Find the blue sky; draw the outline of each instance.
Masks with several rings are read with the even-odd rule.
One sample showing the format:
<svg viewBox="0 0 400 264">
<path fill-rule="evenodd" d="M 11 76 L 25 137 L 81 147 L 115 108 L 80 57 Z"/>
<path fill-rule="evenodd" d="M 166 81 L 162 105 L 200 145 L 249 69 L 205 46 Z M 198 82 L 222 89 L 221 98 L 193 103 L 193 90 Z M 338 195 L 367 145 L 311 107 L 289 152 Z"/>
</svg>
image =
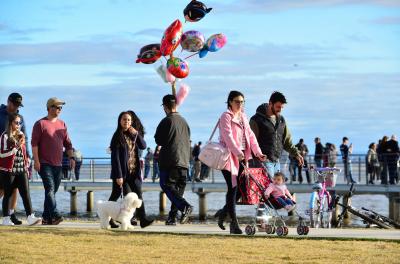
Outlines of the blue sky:
<svg viewBox="0 0 400 264">
<path fill-rule="evenodd" d="M 207 37 L 216 33 L 224 33 L 229 41 L 224 48 L 201 59 L 196 56 L 189 59 L 190 75 L 182 81 L 191 87 L 191 92 L 179 110 L 191 127 L 193 141 L 206 141 L 218 117 L 225 108 L 226 97 L 230 90 L 241 90 L 245 95 L 247 116 L 252 116 L 259 104 L 267 101 L 271 92 L 277 90 L 287 95 L 288 103 L 283 113 L 288 123 L 295 142 L 303 137 L 313 153 L 313 137 L 320 136 L 323 142 L 332 142 L 338 145 L 345 134 L 353 143 L 355 153 L 366 153 L 368 144 L 385 135 L 399 134 L 400 58 L 400 2 L 388 0 L 349 1 L 339 0 L 314 1 L 308 0 L 232 1 L 203 1 L 214 9 L 198 23 L 184 23 L 184 30 L 199 30 Z M 9 93 L 16 91 L 23 95 L 25 107 L 21 111 L 26 120 L 29 134 L 35 121 L 46 115 L 45 103 L 49 97 L 56 96 L 66 101 L 61 117 L 67 124 L 73 143 L 87 157 L 107 156 L 105 150 L 116 127 L 117 117 L 122 110 L 133 109 L 139 116 L 147 129 L 146 139 L 151 148 L 155 145 L 153 136 L 158 123 L 164 116 L 160 103 L 162 96 L 170 92 L 170 87 L 161 80 L 155 70 L 162 62 L 151 65 L 136 64 L 135 59 L 141 47 L 148 44 L 160 42 L 164 30 L 176 19 L 183 21 L 183 9 L 189 1 L 94 0 L 90 1 L 22 1 L 2 0 L 0 11 L 0 102 L 5 103 Z M 175 52 L 182 58 L 190 54 Z"/>
</svg>

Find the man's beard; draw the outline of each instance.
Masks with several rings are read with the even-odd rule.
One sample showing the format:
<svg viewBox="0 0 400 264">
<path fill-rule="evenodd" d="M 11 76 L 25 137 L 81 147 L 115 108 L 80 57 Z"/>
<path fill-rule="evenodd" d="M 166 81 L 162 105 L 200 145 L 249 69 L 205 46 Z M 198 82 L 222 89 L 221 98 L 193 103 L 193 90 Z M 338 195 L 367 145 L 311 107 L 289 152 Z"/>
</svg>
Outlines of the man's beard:
<svg viewBox="0 0 400 264">
<path fill-rule="evenodd" d="M 271 110 L 273 114 L 273 115 L 278 116 L 279 116 L 280 113 L 277 113 L 274 108 L 274 105 L 272 105 Z"/>
</svg>

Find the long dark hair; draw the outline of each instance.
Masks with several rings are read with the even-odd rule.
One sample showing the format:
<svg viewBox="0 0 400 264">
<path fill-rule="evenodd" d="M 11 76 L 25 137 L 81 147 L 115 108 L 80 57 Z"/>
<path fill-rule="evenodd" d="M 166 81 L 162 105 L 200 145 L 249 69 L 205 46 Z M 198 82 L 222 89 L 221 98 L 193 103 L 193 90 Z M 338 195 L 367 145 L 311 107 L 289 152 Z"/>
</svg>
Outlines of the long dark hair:
<svg viewBox="0 0 400 264">
<path fill-rule="evenodd" d="M 228 110 L 230 107 L 230 103 L 235 97 L 242 96 L 244 100 L 244 96 L 241 92 L 233 90 L 234 91 L 230 91 L 229 96 L 228 94 L 227 105 Z"/>
<path fill-rule="evenodd" d="M 145 130 L 140 119 L 139 118 L 135 113 L 134 111 L 130 110 L 128 110 L 127 113 L 129 113 L 131 115 L 132 119 L 132 127 L 136 129 L 142 137 L 144 136 L 145 132 Z"/>
<path fill-rule="evenodd" d="M 144 128 L 140 120 L 135 113 L 131 110 L 127 111 L 125 111 L 120 113 L 118 117 L 117 126 L 117 128 L 112 137 L 110 144 L 110 148 L 113 149 L 118 146 L 123 146 L 126 142 L 124 136 L 124 132 L 121 126 L 121 121 L 122 117 L 126 114 L 130 115 L 132 120 L 132 127 L 136 129 L 142 137 L 143 135 L 144 137 Z"/>
<path fill-rule="evenodd" d="M 8 114 L 8 121 L 6 125 L 6 129 L 5 129 L 8 139 L 9 143 L 16 143 L 17 141 L 17 140 L 14 136 L 11 130 L 12 130 L 12 123 L 19 117 L 21 120 L 22 122 L 22 116 L 17 113 L 12 113 Z"/>
</svg>

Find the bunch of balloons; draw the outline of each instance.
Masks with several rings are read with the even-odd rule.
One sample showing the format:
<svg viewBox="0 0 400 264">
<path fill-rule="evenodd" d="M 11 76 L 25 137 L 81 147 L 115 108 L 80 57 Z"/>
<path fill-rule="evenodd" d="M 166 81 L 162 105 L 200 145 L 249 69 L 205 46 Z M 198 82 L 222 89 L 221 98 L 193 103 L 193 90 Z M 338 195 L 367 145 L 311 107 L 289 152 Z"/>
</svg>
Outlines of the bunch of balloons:
<svg viewBox="0 0 400 264">
<path fill-rule="evenodd" d="M 160 44 L 150 44 L 142 47 L 137 57 L 136 63 L 153 64 L 162 57 L 166 58 L 167 62 L 164 66 L 163 62 L 157 69 L 157 71 L 164 81 L 172 84 L 173 94 L 176 94 L 175 87 L 176 78 L 183 79 L 189 75 L 189 68 L 188 64 L 185 60 L 197 54 L 202 58 L 206 56 L 208 52 L 215 52 L 222 48 L 227 42 L 226 36 L 221 33 L 212 35 L 206 40 L 204 36 L 201 32 L 194 30 L 190 30 L 183 33 L 183 26 L 180 20 L 176 19 L 165 31 Z M 184 14 L 185 22 L 198 22 L 208 13 L 212 10 L 212 8 L 208 8 L 201 2 L 196 0 L 192 0 L 185 8 L 183 12 Z M 173 53 L 180 44 L 182 50 L 193 53 L 193 54 L 183 59 L 174 56 Z"/>
</svg>

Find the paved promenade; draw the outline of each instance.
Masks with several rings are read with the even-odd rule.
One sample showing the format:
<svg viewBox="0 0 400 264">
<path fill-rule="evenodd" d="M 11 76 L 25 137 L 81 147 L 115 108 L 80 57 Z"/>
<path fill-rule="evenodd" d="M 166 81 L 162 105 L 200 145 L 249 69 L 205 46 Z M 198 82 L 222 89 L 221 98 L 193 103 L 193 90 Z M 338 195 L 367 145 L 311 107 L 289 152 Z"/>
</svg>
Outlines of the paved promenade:
<svg viewBox="0 0 400 264">
<path fill-rule="evenodd" d="M 289 228 L 289 232 L 288 237 L 303 238 L 343 238 L 350 239 L 348 238 L 365 239 L 383 239 L 400 240 L 400 230 L 386 230 L 375 228 L 368 229 L 364 228 L 327 229 L 310 229 L 308 236 L 298 236 L 295 228 Z M 214 224 L 191 224 L 172 226 L 167 226 L 162 222 L 158 222 L 144 229 L 137 227 L 134 229 L 126 232 L 140 232 L 163 233 L 183 234 L 206 235 L 229 235 L 229 230 L 222 231 Z M 94 229 L 99 229 L 99 224 L 94 222 L 85 222 L 65 221 L 56 226 L 42 226 L 48 228 Z M 255 236 L 264 237 L 277 237 L 277 235 L 268 235 L 264 232 L 257 232 Z M 242 225 L 242 229 L 244 230 L 244 226 Z"/>
</svg>

